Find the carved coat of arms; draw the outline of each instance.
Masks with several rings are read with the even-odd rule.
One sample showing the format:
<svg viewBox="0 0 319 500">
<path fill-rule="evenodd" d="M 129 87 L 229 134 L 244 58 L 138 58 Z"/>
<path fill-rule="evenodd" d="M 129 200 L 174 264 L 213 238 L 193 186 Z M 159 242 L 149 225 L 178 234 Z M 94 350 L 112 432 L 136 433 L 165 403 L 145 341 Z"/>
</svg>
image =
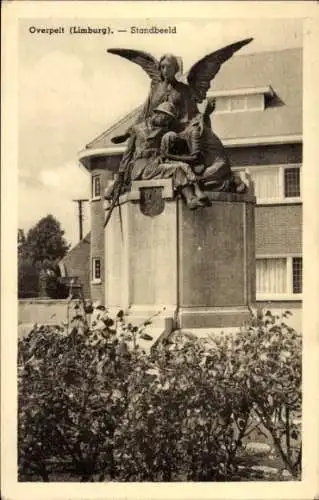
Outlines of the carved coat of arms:
<svg viewBox="0 0 319 500">
<path fill-rule="evenodd" d="M 156 216 L 163 212 L 165 205 L 165 201 L 162 196 L 162 187 L 151 187 L 149 188 L 142 188 L 140 191 L 140 206 L 141 212 L 145 215 L 152 217 Z"/>
</svg>

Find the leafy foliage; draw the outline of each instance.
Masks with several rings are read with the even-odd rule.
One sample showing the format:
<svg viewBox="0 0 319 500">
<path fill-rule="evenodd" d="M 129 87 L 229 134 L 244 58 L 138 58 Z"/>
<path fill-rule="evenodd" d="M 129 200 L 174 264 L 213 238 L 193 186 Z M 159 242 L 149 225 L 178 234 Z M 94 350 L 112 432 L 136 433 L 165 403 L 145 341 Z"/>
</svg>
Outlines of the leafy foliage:
<svg viewBox="0 0 319 500">
<path fill-rule="evenodd" d="M 64 237 L 64 233 L 59 222 L 50 214 L 43 218 L 32 228 L 28 232 L 26 237 L 22 229 L 18 229 L 18 286 L 19 298 L 37 297 L 40 290 L 40 286 L 39 279 L 42 272 L 52 271 L 51 276 L 48 276 L 47 283 L 47 293 L 52 298 L 60 298 L 61 294 L 65 296 L 65 291 L 59 286 L 58 277 L 59 274 L 57 265 L 60 259 L 64 257 L 68 250 L 69 246 Z"/>
<path fill-rule="evenodd" d="M 23 256 L 19 254 L 18 261 L 18 298 L 31 298 L 39 296 L 39 273 L 35 266 L 30 258 Z"/>
<path fill-rule="evenodd" d="M 133 352 L 129 352 L 124 337 L 129 335 L 126 328 L 119 334 L 119 323 L 114 329 L 114 322 L 105 311 L 99 311 L 93 328 L 89 329 L 78 302 L 75 307 L 75 315 L 69 328 L 36 326 L 27 337 L 19 340 L 19 467 L 22 477 L 31 472 L 40 475 L 43 480 L 47 480 L 46 459 L 56 460 L 69 464 L 70 470 L 84 481 L 91 479 L 96 475 L 107 472 L 113 477 L 113 436 L 115 428 L 123 413 L 127 398 L 127 378 L 131 371 L 144 362 L 143 354 L 136 348 Z"/>
<path fill-rule="evenodd" d="M 220 342 L 218 346 L 211 347 L 195 339 L 188 339 L 181 335 L 169 344 L 169 349 L 164 349 L 154 362 L 152 368 L 132 379 L 130 389 L 131 398 L 121 426 L 116 432 L 117 465 L 122 479 L 138 481 L 169 481 L 181 479 L 202 481 L 225 480 L 234 473 L 234 457 L 247 428 L 249 416 L 249 405 L 239 385 L 231 383 L 228 370 L 227 342 Z"/>
<path fill-rule="evenodd" d="M 61 228 L 61 225 L 53 215 L 50 214 L 43 218 L 33 227 L 29 230 L 23 244 L 23 251 L 24 255 L 32 259 L 33 263 L 47 261 L 54 262 L 64 257 L 68 250 L 69 246 L 64 237 L 64 232 Z"/>
<path fill-rule="evenodd" d="M 22 480 L 34 475 L 48 481 L 54 462 L 82 481 L 179 481 L 218 481 L 252 479 L 252 471 L 243 470 L 243 459 L 247 442 L 255 430 L 266 432 L 279 456 L 282 466 L 295 478 L 300 478 L 301 462 L 300 427 L 297 420 L 301 412 L 301 337 L 271 313 L 258 314 L 247 327 L 233 336 L 227 335 L 203 339 L 177 332 L 146 354 L 139 346 L 142 340 L 151 340 L 144 326 L 125 325 L 122 311 L 114 321 L 102 305 L 93 311 L 94 317 L 89 328 L 85 314 L 92 311 L 91 305 L 76 303 L 74 320 L 67 327 L 35 327 L 29 336 L 19 341 L 19 472 Z"/>
<path fill-rule="evenodd" d="M 19 256 L 23 251 L 26 239 L 25 235 L 24 230 L 19 228 L 18 231 L 17 236 L 18 254 Z"/>
<path fill-rule="evenodd" d="M 283 322 L 291 313 L 287 311 L 283 314 L 283 318 L 266 310 L 265 316 L 259 313 L 250 327 L 246 331 L 241 333 L 236 340 L 238 353 L 244 345 L 245 354 L 241 362 L 241 369 L 249 373 L 249 377 L 246 381 L 247 387 L 251 395 L 254 410 L 263 425 L 269 432 L 276 448 L 290 473 L 297 478 L 301 471 L 301 412 L 302 390 L 302 363 L 301 359 L 302 339 L 294 330 Z"/>
</svg>

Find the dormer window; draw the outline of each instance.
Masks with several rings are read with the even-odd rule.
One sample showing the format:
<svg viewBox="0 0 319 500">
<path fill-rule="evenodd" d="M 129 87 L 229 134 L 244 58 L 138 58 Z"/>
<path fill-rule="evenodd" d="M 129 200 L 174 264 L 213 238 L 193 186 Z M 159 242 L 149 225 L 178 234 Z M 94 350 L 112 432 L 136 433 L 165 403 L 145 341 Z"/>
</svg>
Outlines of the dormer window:
<svg viewBox="0 0 319 500">
<path fill-rule="evenodd" d="M 274 93 L 273 89 L 269 86 L 267 87 L 263 87 L 225 91 L 214 91 L 208 92 L 207 98 L 213 98 L 216 100 L 215 113 L 228 113 L 254 111 L 263 111 L 265 108 L 266 98 L 272 97 Z"/>
</svg>

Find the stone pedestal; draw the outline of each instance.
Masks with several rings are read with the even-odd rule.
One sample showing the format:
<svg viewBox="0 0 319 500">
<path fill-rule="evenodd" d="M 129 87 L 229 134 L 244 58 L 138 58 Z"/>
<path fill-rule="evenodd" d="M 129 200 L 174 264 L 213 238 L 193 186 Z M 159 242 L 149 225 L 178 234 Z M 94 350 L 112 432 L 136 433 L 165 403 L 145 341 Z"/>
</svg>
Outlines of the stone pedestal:
<svg viewBox="0 0 319 500">
<path fill-rule="evenodd" d="M 134 324 L 141 322 L 153 315 L 152 326 L 165 330 L 179 328 L 191 330 L 225 328 L 242 326 L 249 314 L 248 306 L 255 301 L 254 196 L 249 194 L 210 193 L 211 206 L 190 211 L 181 199 L 174 199 L 171 180 L 134 182 L 130 193 L 121 197 L 119 206 L 115 209 L 105 230 L 106 268 L 106 304 L 111 309 L 124 309 Z"/>
</svg>

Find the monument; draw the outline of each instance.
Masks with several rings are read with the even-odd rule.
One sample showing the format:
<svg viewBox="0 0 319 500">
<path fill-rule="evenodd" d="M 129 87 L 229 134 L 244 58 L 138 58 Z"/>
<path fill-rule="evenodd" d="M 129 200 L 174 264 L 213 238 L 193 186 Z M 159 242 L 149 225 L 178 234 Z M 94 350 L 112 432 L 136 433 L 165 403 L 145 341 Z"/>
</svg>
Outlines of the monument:
<svg viewBox="0 0 319 500">
<path fill-rule="evenodd" d="M 114 143 L 128 142 L 118 170 L 105 192 L 106 206 L 105 232 L 106 266 L 106 304 L 111 309 L 122 308 L 134 324 L 154 315 L 153 326 L 163 330 L 186 329 L 194 331 L 240 327 L 249 317 L 249 307 L 255 300 L 254 200 L 251 182 L 232 172 L 229 158 L 223 144 L 213 131 L 210 118 L 216 103 L 206 98 L 211 82 L 222 66 L 235 52 L 253 40 L 249 38 L 229 45 L 204 57 L 191 67 L 185 78 L 176 79 L 182 68 L 181 60 L 171 54 L 166 54 L 158 61 L 148 53 L 127 49 L 108 49 L 109 53 L 123 57 L 141 66 L 151 78 L 150 93 L 135 123 L 123 135 L 112 138 Z M 203 103 L 205 108 L 200 112 L 198 105 Z"/>
</svg>

